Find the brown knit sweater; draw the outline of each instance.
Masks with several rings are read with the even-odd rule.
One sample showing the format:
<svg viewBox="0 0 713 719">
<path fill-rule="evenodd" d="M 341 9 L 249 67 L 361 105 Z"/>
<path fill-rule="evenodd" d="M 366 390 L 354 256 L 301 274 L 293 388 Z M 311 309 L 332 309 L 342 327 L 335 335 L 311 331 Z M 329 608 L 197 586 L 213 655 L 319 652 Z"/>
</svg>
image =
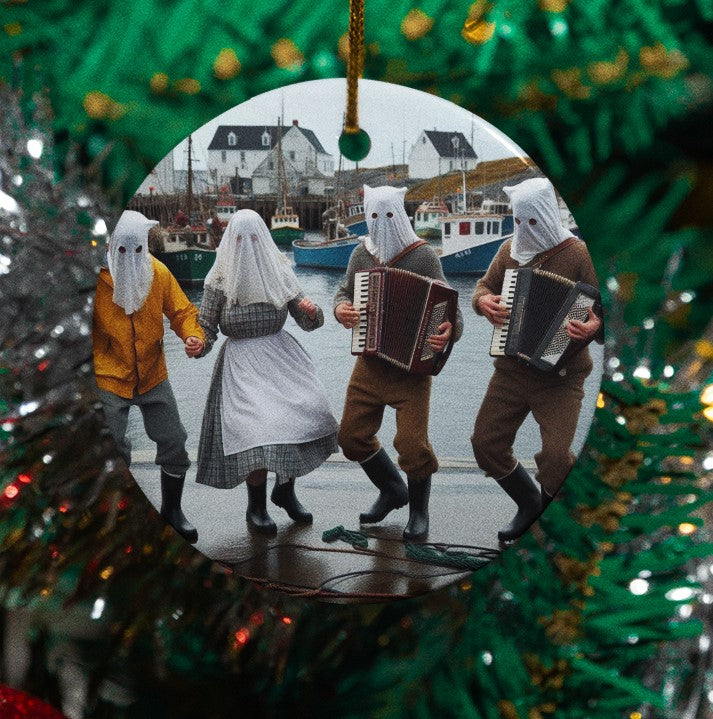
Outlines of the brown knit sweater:
<svg viewBox="0 0 713 719">
<path fill-rule="evenodd" d="M 524 266 L 529 267 L 538 267 L 572 280 L 585 282 L 598 288 L 598 280 L 585 243 L 581 241 L 577 241 L 551 256 L 547 257 L 551 251 L 541 253 Z M 484 276 L 478 281 L 472 299 L 472 305 L 475 312 L 482 315 L 477 303 L 480 297 L 489 294 L 497 295 L 501 293 L 505 270 L 520 268 L 519 263 L 510 257 L 511 239 L 502 244 Z M 570 359 L 567 365 L 567 374 L 583 372 L 588 374 L 593 365 L 587 347 Z M 497 368 L 510 366 L 517 360 L 507 357 L 496 357 L 494 363 Z M 603 326 L 594 338 L 599 343 L 603 342 Z"/>
</svg>

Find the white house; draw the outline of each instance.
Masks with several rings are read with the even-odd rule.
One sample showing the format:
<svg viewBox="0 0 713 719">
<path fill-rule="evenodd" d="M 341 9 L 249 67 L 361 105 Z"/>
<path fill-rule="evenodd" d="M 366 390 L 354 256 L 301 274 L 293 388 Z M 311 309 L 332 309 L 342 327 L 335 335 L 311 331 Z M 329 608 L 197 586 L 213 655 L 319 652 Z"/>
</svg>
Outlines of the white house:
<svg viewBox="0 0 713 719">
<path fill-rule="evenodd" d="M 246 179 L 252 180 L 256 171 L 260 166 L 261 170 L 253 185 L 253 193 L 265 195 L 265 179 L 269 170 L 276 174 L 275 151 L 280 133 L 286 171 L 289 177 L 288 165 L 299 175 L 331 177 L 334 173 L 334 161 L 332 155 L 326 152 L 313 131 L 300 127 L 296 119 L 291 126 L 219 126 L 207 150 L 209 169 L 215 173 L 220 184 L 232 181 L 243 187 Z M 269 168 L 270 158 L 274 166 Z"/>
<path fill-rule="evenodd" d="M 478 158 L 472 146 L 461 132 L 448 132 L 433 130 L 423 130 L 419 136 L 416 142 L 411 149 L 408 161 L 408 173 L 410 178 L 421 179 L 436 177 L 441 174 L 463 169 L 467 171 L 476 168 Z"/>
<path fill-rule="evenodd" d="M 327 177 L 318 170 L 316 161 L 307 158 L 304 166 L 300 167 L 291 157 L 290 153 L 283 148 L 283 160 L 288 192 L 291 196 L 302 195 L 324 195 Z M 277 169 L 277 148 L 274 148 L 255 170 L 252 176 L 252 190 L 254 195 L 273 195 L 278 192 Z"/>
<path fill-rule="evenodd" d="M 155 166 L 140 185 L 135 194 L 141 195 L 162 194 L 171 194 L 175 192 L 176 187 L 173 151 L 171 151 Z"/>
</svg>

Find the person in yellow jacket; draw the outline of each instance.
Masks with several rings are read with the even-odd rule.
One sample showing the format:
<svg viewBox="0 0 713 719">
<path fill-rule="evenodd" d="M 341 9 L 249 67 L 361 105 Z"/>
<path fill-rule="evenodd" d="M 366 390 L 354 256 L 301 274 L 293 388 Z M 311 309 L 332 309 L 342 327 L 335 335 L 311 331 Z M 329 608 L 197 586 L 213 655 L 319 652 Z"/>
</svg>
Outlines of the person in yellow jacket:
<svg viewBox="0 0 713 719">
<path fill-rule="evenodd" d="M 169 382 L 163 345 L 164 315 L 169 319 L 171 328 L 184 342 L 187 356 L 195 357 L 203 351 L 205 335 L 197 320 L 197 309 L 188 299 L 166 266 L 148 253 L 148 231 L 156 222 L 130 209 L 122 214 L 109 241 L 107 252 L 107 267 L 101 268 L 96 291 L 93 325 L 93 354 L 96 379 L 108 427 L 126 464 L 131 465 L 130 444 L 126 436 L 129 409 L 133 405 L 140 407 L 147 436 L 157 444 L 156 464 L 161 467 L 161 514 L 189 543 L 197 542 L 197 531 L 188 521 L 180 507 L 186 471 L 191 466 L 185 447 L 187 435 L 180 419 L 175 398 Z"/>
</svg>

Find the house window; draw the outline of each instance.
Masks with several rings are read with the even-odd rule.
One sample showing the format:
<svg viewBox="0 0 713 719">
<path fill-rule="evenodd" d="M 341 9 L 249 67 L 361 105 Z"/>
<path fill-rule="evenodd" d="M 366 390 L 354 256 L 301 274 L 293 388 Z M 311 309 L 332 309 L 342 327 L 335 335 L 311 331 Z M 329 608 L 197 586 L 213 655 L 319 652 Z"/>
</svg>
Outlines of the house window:
<svg viewBox="0 0 713 719">
<path fill-rule="evenodd" d="M 424 135 L 422 138 L 422 143 L 425 144 L 426 144 L 427 140 L 426 136 Z"/>
<path fill-rule="evenodd" d="M 273 170 L 274 168 L 274 164 L 272 159 L 271 158 L 268 162 L 268 168 L 269 170 Z"/>
<path fill-rule="evenodd" d="M 224 164 L 226 162 L 227 158 L 227 153 L 224 149 L 222 152 L 221 150 L 221 160 Z"/>
<path fill-rule="evenodd" d="M 270 145 L 270 134 L 266 129 L 262 136 L 262 146 L 265 147 L 269 147 Z"/>
<path fill-rule="evenodd" d="M 231 146 L 235 146 L 237 142 L 237 138 L 235 133 L 231 131 L 228 135 L 228 145 Z"/>
<path fill-rule="evenodd" d="M 246 157 L 245 158 L 245 153 L 246 152 L 242 151 L 240 153 L 240 161 L 243 163 L 245 163 Z"/>
<path fill-rule="evenodd" d="M 289 159 L 293 161 L 295 160 L 295 151 L 289 151 Z"/>
<path fill-rule="evenodd" d="M 462 236 L 466 236 L 470 234 L 470 224 L 469 220 L 464 222 L 459 222 L 459 234 Z M 476 223 L 481 225 L 481 233 L 482 231 L 482 222 L 480 223 Z"/>
</svg>

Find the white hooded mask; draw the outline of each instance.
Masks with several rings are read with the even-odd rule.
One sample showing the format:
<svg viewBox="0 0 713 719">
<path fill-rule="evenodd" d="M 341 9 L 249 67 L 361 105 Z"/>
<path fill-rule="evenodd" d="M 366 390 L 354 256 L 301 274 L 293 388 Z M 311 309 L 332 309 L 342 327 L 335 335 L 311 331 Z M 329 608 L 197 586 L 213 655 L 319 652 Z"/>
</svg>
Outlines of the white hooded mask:
<svg viewBox="0 0 713 719">
<path fill-rule="evenodd" d="M 514 223 L 514 237 L 511 245 L 510 256 L 521 265 L 527 264 L 538 254 L 554 247 L 571 236 L 572 232 L 563 225 L 554 188 L 551 182 L 545 178 L 531 178 L 516 185 L 502 188 L 511 200 Z"/>
<path fill-rule="evenodd" d="M 287 260 L 275 244 L 265 223 L 257 212 L 247 209 L 242 209 L 233 214 L 225 230 L 216 253 L 216 259 L 205 280 L 205 285 L 221 291 L 226 295 L 228 307 L 237 304 L 241 306 L 257 303 L 268 303 L 280 308 L 302 292 L 299 283 Z"/>
<path fill-rule="evenodd" d="M 419 239 L 414 232 L 405 210 L 404 203 L 404 198 L 407 188 L 397 188 L 386 186 L 374 188 L 364 185 L 364 207 L 365 217 L 369 234 L 364 243 L 367 250 L 378 259 L 381 264 L 386 263 Z"/>
<path fill-rule="evenodd" d="M 131 315 L 142 307 L 149 293 L 153 279 L 153 265 L 148 249 L 148 231 L 159 221 L 150 220 L 141 213 L 127 209 L 122 214 L 111 236 L 109 243 L 107 255 L 108 268 L 114 285 L 113 298 L 114 303 L 123 308 L 127 315 Z"/>
</svg>

